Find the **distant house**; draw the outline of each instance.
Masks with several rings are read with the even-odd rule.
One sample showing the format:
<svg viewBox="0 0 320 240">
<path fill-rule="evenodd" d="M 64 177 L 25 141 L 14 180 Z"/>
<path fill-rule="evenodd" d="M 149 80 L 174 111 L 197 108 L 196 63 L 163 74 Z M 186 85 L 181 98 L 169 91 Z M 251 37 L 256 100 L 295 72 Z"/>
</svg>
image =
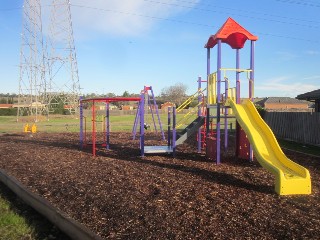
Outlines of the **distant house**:
<svg viewBox="0 0 320 240">
<path fill-rule="evenodd" d="M 13 104 L 0 104 L 0 109 L 4 109 L 13 108 Z"/>
<path fill-rule="evenodd" d="M 69 109 L 73 109 L 75 107 L 72 105 L 64 105 L 63 108 L 67 110 Z"/>
<path fill-rule="evenodd" d="M 135 108 L 133 106 L 129 105 L 122 105 L 121 108 L 121 110 L 132 110 Z"/>
<path fill-rule="evenodd" d="M 305 112 L 310 111 L 309 106 L 310 103 L 306 101 L 300 100 L 294 98 L 286 97 L 269 97 L 261 100 L 256 101 L 255 104 L 259 105 L 269 112 Z"/>
<path fill-rule="evenodd" d="M 166 102 L 162 104 L 161 105 L 161 110 L 168 111 L 168 108 L 171 107 L 175 106 L 175 104 L 171 102 Z"/>
<path fill-rule="evenodd" d="M 316 90 L 302 94 L 298 95 L 296 98 L 300 100 L 304 100 L 312 102 L 314 102 L 315 112 L 320 112 L 320 89 Z"/>
</svg>

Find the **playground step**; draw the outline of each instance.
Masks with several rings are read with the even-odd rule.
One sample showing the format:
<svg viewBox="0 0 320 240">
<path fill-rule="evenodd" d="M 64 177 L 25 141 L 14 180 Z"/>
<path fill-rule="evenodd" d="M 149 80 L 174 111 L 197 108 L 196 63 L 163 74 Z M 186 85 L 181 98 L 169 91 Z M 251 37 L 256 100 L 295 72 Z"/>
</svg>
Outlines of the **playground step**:
<svg viewBox="0 0 320 240">
<path fill-rule="evenodd" d="M 177 133 L 177 136 L 176 145 L 179 145 L 183 143 L 192 135 L 204 124 L 205 118 L 206 117 L 200 116 L 191 123 L 183 130 L 181 132 Z"/>
</svg>

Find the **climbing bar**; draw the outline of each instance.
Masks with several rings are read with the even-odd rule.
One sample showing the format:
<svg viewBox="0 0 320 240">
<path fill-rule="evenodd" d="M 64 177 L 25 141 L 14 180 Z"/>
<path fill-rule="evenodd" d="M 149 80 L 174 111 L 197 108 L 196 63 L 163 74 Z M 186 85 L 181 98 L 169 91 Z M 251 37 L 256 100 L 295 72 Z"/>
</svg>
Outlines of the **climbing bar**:
<svg viewBox="0 0 320 240">
<path fill-rule="evenodd" d="M 183 103 L 177 108 L 176 109 L 177 114 L 179 112 L 183 109 L 189 104 L 197 97 L 198 97 L 199 94 L 203 93 L 206 89 L 205 87 L 204 89 L 200 89 L 192 95 Z"/>
</svg>

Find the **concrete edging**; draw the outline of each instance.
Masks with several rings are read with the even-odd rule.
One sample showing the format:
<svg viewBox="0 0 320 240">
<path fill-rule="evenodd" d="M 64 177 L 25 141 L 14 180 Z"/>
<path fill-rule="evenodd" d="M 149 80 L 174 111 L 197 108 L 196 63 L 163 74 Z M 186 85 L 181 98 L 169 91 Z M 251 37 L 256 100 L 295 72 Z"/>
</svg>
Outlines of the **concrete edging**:
<svg viewBox="0 0 320 240">
<path fill-rule="evenodd" d="M 73 239 L 89 240 L 93 239 L 102 240 L 102 238 L 89 230 L 78 222 L 71 218 L 67 217 L 64 213 L 57 209 L 52 206 L 48 201 L 41 197 L 29 191 L 18 181 L 13 177 L 8 175 L 4 170 L 0 169 L 0 181 L 2 182 L 12 191 L 27 204 L 33 208 L 38 212 L 45 217 L 56 226 L 63 232 Z"/>
</svg>

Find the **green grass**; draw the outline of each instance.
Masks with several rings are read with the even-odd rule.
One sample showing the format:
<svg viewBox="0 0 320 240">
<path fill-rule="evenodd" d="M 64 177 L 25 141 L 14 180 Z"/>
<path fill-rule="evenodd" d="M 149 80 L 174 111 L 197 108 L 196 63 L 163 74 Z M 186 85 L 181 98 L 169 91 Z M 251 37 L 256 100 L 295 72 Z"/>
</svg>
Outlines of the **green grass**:
<svg viewBox="0 0 320 240">
<path fill-rule="evenodd" d="M 67 115 L 50 115 L 48 121 L 45 116 L 38 117 L 39 120 L 36 124 L 38 132 L 79 132 L 80 126 L 80 121 L 78 117 Z M 0 133 L 12 133 L 23 132 L 24 127 L 27 123 L 31 126 L 34 122 L 34 117 L 30 116 L 19 117 L 19 121 L 18 122 L 16 116 L 0 116 Z M 110 127 L 111 131 L 115 132 L 122 131 L 132 131 L 135 118 L 135 115 L 126 115 L 114 116 L 110 111 Z M 177 114 L 176 119 L 177 125 L 183 118 L 183 124 L 179 128 L 184 128 L 196 118 L 196 115 L 192 115 L 188 117 L 184 118 L 184 114 Z M 105 117 L 97 115 L 97 119 L 99 120 L 96 124 L 96 129 L 99 133 L 104 130 L 104 125 Z M 161 114 L 160 117 L 163 129 L 166 130 L 168 126 L 168 114 Z M 145 122 L 149 124 L 152 129 L 149 130 L 154 131 L 152 115 L 147 113 L 145 116 Z M 91 116 L 86 117 L 84 121 L 86 123 L 86 127 L 87 131 L 91 131 L 92 127 L 92 120 Z M 231 122 L 234 130 L 235 127 L 235 119 L 228 119 L 229 125 Z M 154 115 L 154 119 L 156 123 L 157 128 L 159 129 L 158 120 L 156 115 Z M 221 128 L 224 129 L 224 121 L 225 120 L 221 119 Z M 215 122 L 215 118 L 213 121 Z M 171 121 L 172 124 L 172 118 Z"/>
<path fill-rule="evenodd" d="M 313 155 L 320 156 L 320 147 L 312 145 L 304 144 L 299 143 L 287 140 L 279 139 L 278 140 L 279 144 L 282 148 L 286 148 L 292 150 L 309 154 Z"/>
<path fill-rule="evenodd" d="M 0 239 L 13 239 L 11 240 L 20 239 L 29 239 L 32 234 L 33 230 L 27 224 L 25 219 L 10 209 L 10 203 L 6 200 L 0 197 L 0 213 L 1 211 L 0 220 Z"/>
<path fill-rule="evenodd" d="M 24 239 L 29 240 L 70 239 L 60 231 L 52 224 L 46 219 L 24 203 L 12 192 L 3 184 L 0 181 L 0 240 L 11 240 Z"/>
</svg>

